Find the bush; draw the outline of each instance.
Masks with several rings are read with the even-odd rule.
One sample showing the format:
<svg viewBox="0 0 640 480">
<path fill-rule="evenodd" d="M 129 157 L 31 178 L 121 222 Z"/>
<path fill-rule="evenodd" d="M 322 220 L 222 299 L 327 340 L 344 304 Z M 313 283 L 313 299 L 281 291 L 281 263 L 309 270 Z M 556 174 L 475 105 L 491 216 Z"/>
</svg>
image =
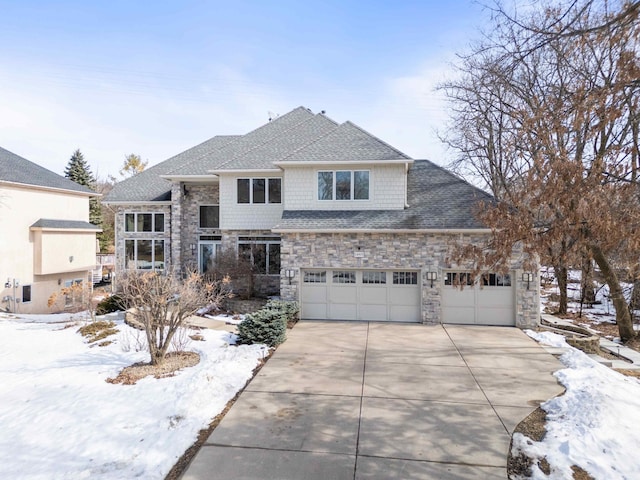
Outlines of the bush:
<svg viewBox="0 0 640 480">
<path fill-rule="evenodd" d="M 244 321 L 238 325 L 239 344 L 246 344 L 261 343 L 274 347 L 284 342 L 286 338 L 286 330 L 288 322 L 293 321 L 296 317 L 299 309 L 296 302 L 269 300 L 263 308 L 254 313 L 247 315 Z"/>
<path fill-rule="evenodd" d="M 281 311 L 287 318 L 287 321 L 290 322 L 296 320 L 299 312 L 299 308 L 298 303 L 294 301 L 272 300 L 268 300 L 268 301 L 264 308 L 267 309 L 273 309 Z"/>
<path fill-rule="evenodd" d="M 114 312 L 127 309 L 124 304 L 124 300 L 121 296 L 117 295 L 112 295 L 104 299 L 99 302 L 96 307 L 96 315 L 103 315 Z"/>
</svg>

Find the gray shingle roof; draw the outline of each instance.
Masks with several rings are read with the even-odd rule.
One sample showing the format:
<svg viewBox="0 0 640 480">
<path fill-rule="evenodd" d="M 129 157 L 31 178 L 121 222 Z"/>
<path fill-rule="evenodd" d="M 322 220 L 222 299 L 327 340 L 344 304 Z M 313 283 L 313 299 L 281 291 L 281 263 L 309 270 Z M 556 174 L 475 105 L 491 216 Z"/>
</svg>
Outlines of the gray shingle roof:
<svg viewBox="0 0 640 480">
<path fill-rule="evenodd" d="M 487 228 L 475 218 L 475 207 L 478 201 L 493 201 L 493 197 L 485 192 L 471 185 L 444 169 L 427 160 L 416 160 L 408 173 L 408 201 L 409 207 L 403 210 L 317 211 L 304 210 L 300 211 L 287 210 L 283 212 L 283 219 L 273 230 L 295 230 L 388 229 L 462 229 Z"/>
<path fill-rule="evenodd" d="M 137 202 L 154 201 L 166 201 L 171 199 L 171 182 L 160 177 L 174 170 L 178 170 L 200 158 L 210 155 L 235 141 L 240 136 L 217 136 L 168 159 L 116 184 L 112 190 L 103 199 L 103 203 L 133 201 Z"/>
<path fill-rule="evenodd" d="M 66 220 L 50 219 L 40 219 L 34 223 L 30 228 L 52 228 L 56 229 L 79 230 L 89 230 L 100 231 L 101 229 L 97 226 L 85 221 Z"/>
<path fill-rule="evenodd" d="M 264 169 L 275 168 L 273 163 L 308 145 L 338 128 L 337 123 L 321 114 L 316 114 L 286 131 L 266 142 L 238 155 L 217 169 L 219 170 Z"/>
<path fill-rule="evenodd" d="M 94 193 L 85 186 L 76 183 L 63 176 L 57 174 L 9 151 L 0 147 L 0 181 L 60 189 L 85 193 Z"/>
<path fill-rule="evenodd" d="M 268 142 L 287 134 L 297 126 L 314 118 L 314 114 L 304 107 L 298 107 L 290 112 L 238 138 L 224 148 L 205 156 L 196 159 L 188 164 L 174 168 L 168 173 L 178 175 L 206 175 L 212 170 L 220 169 L 225 164 L 255 149 L 263 146 Z M 269 162 L 268 168 L 273 167 Z"/>
<path fill-rule="evenodd" d="M 234 170 L 256 170 L 276 168 L 273 163 L 279 161 L 349 161 L 358 160 L 363 161 L 409 159 L 409 157 L 353 124 L 349 122 L 339 125 L 322 114 L 314 114 L 304 107 L 300 107 L 242 136 L 215 137 L 115 185 L 112 191 L 103 199 L 103 203 L 118 202 L 141 202 L 168 201 L 171 197 L 171 182 L 162 176 L 174 177 L 211 175 L 211 171 Z"/>
<path fill-rule="evenodd" d="M 326 135 L 304 148 L 292 153 L 282 160 L 291 162 L 314 161 L 373 161 L 386 160 L 409 159 L 410 157 L 396 149 L 352 123 L 347 121 Z"/>
</svg>

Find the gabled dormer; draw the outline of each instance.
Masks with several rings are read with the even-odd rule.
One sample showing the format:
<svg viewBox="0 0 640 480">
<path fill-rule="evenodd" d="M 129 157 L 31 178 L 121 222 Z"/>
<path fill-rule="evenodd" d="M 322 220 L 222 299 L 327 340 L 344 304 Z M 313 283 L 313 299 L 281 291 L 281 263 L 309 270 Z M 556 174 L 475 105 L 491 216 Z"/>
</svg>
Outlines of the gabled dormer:
<svg viewBox="0 0 640 480">
<path fill-rule="evenodd" d="M 284 170 L 284 210 L 403 210 L 407 204 L 407 170 L 413 162 L 411 158 L 350 122 L 345 122 L 312 143 L 291 153 L 273 164 Z"/>
</svg>

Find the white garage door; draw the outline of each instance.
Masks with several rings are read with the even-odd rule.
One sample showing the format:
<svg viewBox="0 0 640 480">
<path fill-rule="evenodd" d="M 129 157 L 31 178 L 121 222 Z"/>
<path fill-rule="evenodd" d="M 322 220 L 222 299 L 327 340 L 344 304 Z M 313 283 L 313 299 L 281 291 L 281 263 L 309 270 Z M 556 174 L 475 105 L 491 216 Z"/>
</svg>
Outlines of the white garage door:
<svg viewBox="0 0 640 480">
<path fill-rule="evenodd" d="M 462 324 L 496 325 L 507 326 L 515 325 L 514 292 L 511 282 L 511 276 L 492 273 L 482 275 L 474 284 L 468 272 L 446 272 L 443 279 L 444 283 L 442 294 L 442 309 L 443 323 Z M 464 286 L 460 290 L 460 285 Z"/>
<path fill-rule="evenodd" d="M 421 322 L 420 304 L 421 300 L 420 276 L 418 271 L 338 270 L 314 270 L 302 270 L 302 283 L 300 296 L 301 310 L 301 318 L 309 319 Z"/>
</svg>

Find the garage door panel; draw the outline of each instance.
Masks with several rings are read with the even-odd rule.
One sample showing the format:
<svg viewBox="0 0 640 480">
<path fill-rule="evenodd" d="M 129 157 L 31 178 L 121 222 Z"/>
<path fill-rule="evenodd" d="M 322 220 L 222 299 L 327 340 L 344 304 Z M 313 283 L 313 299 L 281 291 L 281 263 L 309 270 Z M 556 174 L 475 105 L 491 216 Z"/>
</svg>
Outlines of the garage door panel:
<svg viewBox="0 0 640 480">
<path fill-rule="evenodd" d="M 340 320 L 357 320 L 357 304 L 347 304 L 331 303 L 328 308 L 329 314 L 329 319 Z"/>
<path fill-rule="evenodd" d="M 303 303 L 301 311 L 301 318 L 306 319 L 315 320 L 326 319 L 328 314 L 327 309 L 327 304 L 325 303 L 320 304 L 314 303 Z"/>
<path fill-rule="evenodd" d="M 377 286 L 367 286 L 360 289 L 360 296 L 359 301 L 361 304 L 382 305 L 386 305 L 388 301 L 388 290 L 386 286 L 381 287 Z"/>
<path fill-rule="evenodd" d="M 509 277 L 491 273 L 483 277 L 484 285 L 467 285 L 462 289 L 451 284 L 443 285 L 442 302 L 442 315 L 444 323 L 493 325 L 510 326 L 515 325 L 514 302 L 513 286 L 503 286 L 500 282 L 509 282 Z M 444 275 L 447 283 L 452 278 L 467 278 L 465 272 L 449 272 Z"/>
<path fill-rule="evenodd" d="M 400 322 L 420 322 L 420 306 L 398 305 L 390 305 L 390 312 L 389 321 Z"/>
<path fill-rule="evenodd" d="M 388 321 L 419 322 L 421 318 L 421 288 L 415 282 L 418 273 L 399 272 L 404 275 L 394 275 L 394 271 L 372 270 L 349 271 L 345 270 L 310 270 L 303 271 L 300 299 L 303 318 L 318 319 Z M 396 277 L 407 284 L 395 285 Z M 325 280 L 327 283 L 312 283 Z"/>
<path fill-rule="evenodd" d="M 359 313 L 360 311 L 359 320 L 380 321 L 386 321 L 388 317 L 388 307 L 386 303 L 384 304 L 361 304 L 359 307 Z"/>
<path fill-rule="evenodd" d="M 355 304 L 357 301 L 357 290 L 355 285 L 343 286 L 345 285 L 331 285 L 329 292 L 329 304 L 337 303 L 344 304 Z"/>
</svg>

